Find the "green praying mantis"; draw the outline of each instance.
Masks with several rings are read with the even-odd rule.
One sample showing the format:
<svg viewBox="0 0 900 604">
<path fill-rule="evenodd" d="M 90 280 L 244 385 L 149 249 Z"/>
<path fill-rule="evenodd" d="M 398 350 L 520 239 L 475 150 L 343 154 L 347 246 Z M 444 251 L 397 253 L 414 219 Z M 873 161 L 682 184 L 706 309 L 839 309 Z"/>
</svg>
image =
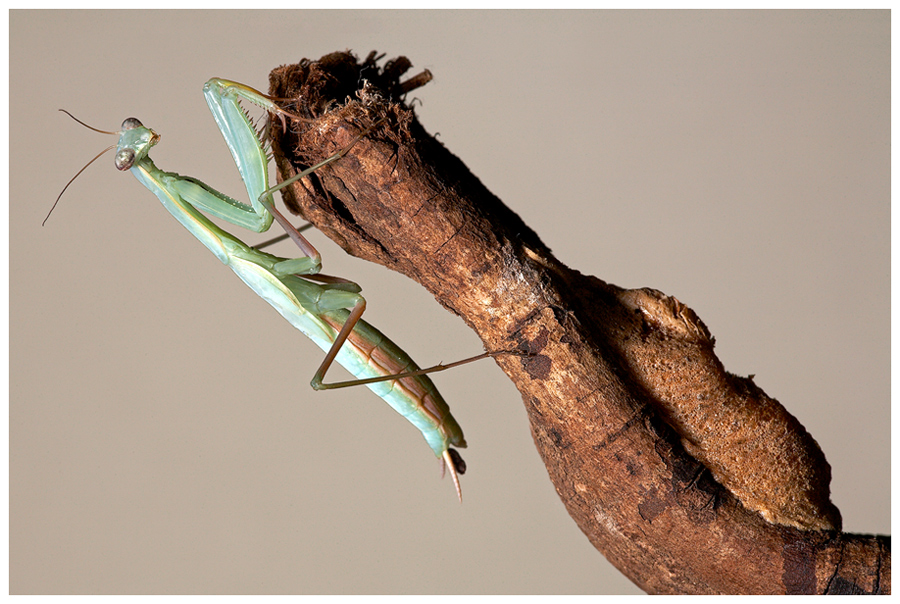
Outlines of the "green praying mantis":
<svg viewBox="0 0 900 604">
<path fill-rule="evenodd" d="M 215 77 L 204 84 L 204 97 L 231 152 L 251 200 L 249 205 L 216 191 L 197 179 L 158 169 L 147 153 L 159 141 L 161 136 L 135 118 L 126 119 L 118 132 L 98 130 L 68 115 L 91 130 L 119 136 L 118 142 L 97 155 L 72 178 L 57 198 L 51 213 L 66 189 L 84 169 L 115 145 L 115 166 L 121 171 L 129 170 L 185 228 L 287 320 L 327 353 L 310 384 L 317 390 L 365 384 L 419 430 L 444 467 L 449 468 L 458 498 L 462 500 L 458 474 L 465 473 L 465 463 L 453 447 L 466 447 L 463 431 L 427 374 L 498 354 L 486 353 L 457 362 L 420 369 L 406 353 L 375 328 L 360 318 L 367 306 L 359 285 L 344 279 L 320 274 L 321 256 L 314 246 L 276 209 L 272 193 L 339 159 L 375 126 L 370 127 L 345 148 L 312 167 L 270 188 L 268 181 L 268 158 L 263 140 L 265 127 L 258 132 L 240 102 L 247 101 L 284 121 L 285 116 L 297 117 L 275 104 L 277 100 L 247 86 Z M 303 253 L 303 258 L 281 258 L 250 246 L 212 222 L 200 210 L 238 226 L 261 234 L 276 220 Z M 335 360 L 358 379 L 325 384 L 324 375 Z"/>
</svg>

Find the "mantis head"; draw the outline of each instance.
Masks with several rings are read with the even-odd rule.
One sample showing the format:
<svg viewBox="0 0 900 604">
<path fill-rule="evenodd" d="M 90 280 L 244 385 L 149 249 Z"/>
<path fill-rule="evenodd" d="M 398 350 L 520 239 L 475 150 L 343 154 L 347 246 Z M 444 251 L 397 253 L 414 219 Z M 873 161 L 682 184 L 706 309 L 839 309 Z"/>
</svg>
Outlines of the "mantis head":
<svg viewBox="0 0 900 604">
<path fill-rule="evenodd" d="M 160 135 L 151 129 L 147 128 L 136 118 L 131 117 L 123 121 L 121 129 L 118 133 L 119 137 L 115 158 L 115 166 L 121 171 L 130 169 L 133 165 L 146 157 L 150 148 L 158 143 L 160 139 Z"/>
<path fill-rule="evenodd" d="M 137 118 L 128 118 L 123 122 L 121 131 L 116 132 L 106 131 L 95 128 L 83 122 L 64 109 L 59 109 L 77 122 L 86 127 L 97 132 L 119 136 L 119 145 L 111 145 L 102 151 L 77 172 L 75 176 L 65 185 L 42 223 L 43 226 L 55 208 L 66 189 L 84 170 L 107 151 L 115 147 L 117 148 L 115 159 L 116 167 L 120 170 L 128 170 L 136 163 L 145 158 L 150 148 L 159 142 L 161 136 L 151 129 L 146 128 Z"/>
</svg>

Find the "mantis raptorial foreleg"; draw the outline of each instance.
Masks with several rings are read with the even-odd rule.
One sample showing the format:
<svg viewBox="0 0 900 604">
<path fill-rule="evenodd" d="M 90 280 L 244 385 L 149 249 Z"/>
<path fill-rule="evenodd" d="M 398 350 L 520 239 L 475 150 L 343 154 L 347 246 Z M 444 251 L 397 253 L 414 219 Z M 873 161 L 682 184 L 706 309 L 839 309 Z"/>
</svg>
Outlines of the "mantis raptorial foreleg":
<svg viewBox="0 0 900 604">
<path fill-rule="evenodd" d="M 421 370 L 404 352 L 379 331 L 361 319 L 366 306 L 358 285 L 345 279 L 320 274 L 321 256 L 299 231 L 274 206 L 273 192 L 342 157 L 372 126 L 341 151 L 274 187 L 269 187 L 267 157 L 259 136 L 239 101 L 249 101 L 282 118 L 286 113 L 269 97 L 249 87 L 225 80 L 212 79 L 203 87 L 206 100 L 232 154 L 250 197 L 250 205 L 218 192 L 197 179 L 159 170 L 147 154 L 161 137 L 134 117 L 124 121 L 119 136 L 115 159 L 118 170 L 130 170 L 139 181 L 158 197 L 165 208 L 187 229 L 261 297 L 327 353 L 312 381 L 313 388 L 322 389 L 364 384 L 419 429 L 437 457 L 449 467 L 457 493 L 462 498 L 457 474 L 464 472 L 464 463 L 452 446 L 466 447 L 462 431 L 426 373 L 439 371 L 494 354 L 489 353 L 454 363 Z M 250 246 L 210 221 L 200 210 L 253 232 L 265 232 L 275 219 L 304 254 L 302 258 L 281 258 Z M 358 379 L 325 385 L 322 380 L 335 360 Z"/>
</svg>

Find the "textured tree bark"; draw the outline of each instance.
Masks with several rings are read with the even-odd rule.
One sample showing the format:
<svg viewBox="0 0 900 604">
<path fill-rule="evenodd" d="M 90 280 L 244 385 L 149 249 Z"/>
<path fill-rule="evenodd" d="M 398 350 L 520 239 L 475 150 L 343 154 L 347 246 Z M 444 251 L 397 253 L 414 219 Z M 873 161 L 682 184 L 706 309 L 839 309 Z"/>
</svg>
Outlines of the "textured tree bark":
<svg viewBox="0 0 900 604">
<path fill-rule="evenodd" d="M 747 379 L 727 373 L 713 352 L 714 340 L 701 320 L 688 307 L 656 290 L 625 290 L 569 268 L 555 259 L 537 235 L 472 175 L 462 162 L 422 129 L 411 110 L 396 99 L 431 79 L 427 71 L 400 83 L 411 63 L 402 56 L 379 69 L 374 52 L 360 64 L 350 53 L 333 53 L 318 61 L 277 68 L 270 76 L 270 94 L 287 100 L 283 107 L 304 119 L 292 119 L 286 131 L 275 121 L 273 147 L 281 176 L 287 177 L 327 157 L 365 133 L 343 158 L 284 190 L 286 203 L 352 254 L 403 273 L 427 288 L 445 308 L 459 315 L 481 337 L 487 350 L 520 350 L 528 356 L 502 356 L 496 360 L 522 392 L 536 446 L 569 513 L 597 549 L 643 590 L 653 593 L 890 593 L 890 537 L 840 533 L 840 515 L 829 499 L 830 468 L 814 440 L 786 410 Z"/>
</svg>

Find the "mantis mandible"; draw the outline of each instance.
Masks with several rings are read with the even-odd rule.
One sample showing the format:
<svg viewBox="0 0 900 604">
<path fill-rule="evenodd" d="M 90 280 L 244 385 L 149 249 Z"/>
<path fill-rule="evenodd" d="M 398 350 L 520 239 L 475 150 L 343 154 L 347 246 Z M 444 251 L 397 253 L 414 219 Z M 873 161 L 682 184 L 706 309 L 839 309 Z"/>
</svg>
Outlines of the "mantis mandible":
<svg viewBox="0 0 900 604">
<path fill-rule="evenodd" d="M 199 180 L 158 169 L 147 153 L 161 138 L 135 118 L 125 119 L 119 132 L 99 131 L 69 115 L 92 130 L 119 136 L 114 162 L 120 171 L 129 170 L 183 226 L 288 321 L 327 353 L 310 384 L 317 390 L 364 384 L 418 428 L 444 468 L 448 466 L 460 501 L 461 493 L 458 475 L 465 472 L 465 463 L 453 447 L 467 446 L 461 428 L 427 374 L 497 354 L 487 353 L 457 362 L 420 369 L 407 354 L 374 327 L 361 319 L 366 303 L 357 284 L 340 278 L 320 275 L 321 259 L 319 253 L 274 206 L 273 192 L 342 157 L 349 148 L 372 129 L 366 130 L 345 148 L 312 167 L 271 188 L 268 183 L 268 158 L 259 134 L 240 103 L 244 99 L 283 119 L 291 114 L 278 106 L 273 98 L 237 82 L 213 78 L 204 85 L 204 95 L 244 181 L 251 202 L 250 206 L 216 191 Z M 237 226 L 262 233 L 276 220 L 305 255 L 290 259 L 269 254 L 247 244 L 214 224 L 200 210 Z M 358 379 L 327 384 L 322 382 L 326 372 L 335 360 Z M 94 157 L 73 179 L 111 147 Z"/>
</svg>

